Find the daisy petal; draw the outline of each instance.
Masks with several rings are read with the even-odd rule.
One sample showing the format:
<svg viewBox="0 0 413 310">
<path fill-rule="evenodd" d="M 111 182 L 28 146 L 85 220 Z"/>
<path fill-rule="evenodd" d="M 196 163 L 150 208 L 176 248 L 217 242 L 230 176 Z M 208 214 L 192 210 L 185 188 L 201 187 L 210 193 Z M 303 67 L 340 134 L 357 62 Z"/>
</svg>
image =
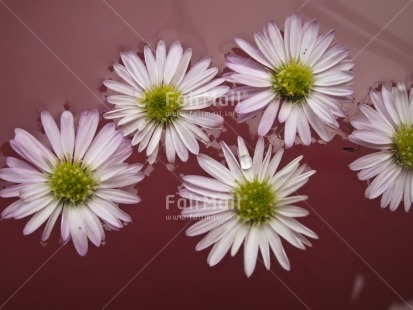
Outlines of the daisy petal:
<svg viewBox="0 0 413 310">
<path fill-rule="evenodd" d="M 261 165 L 262 167 L 264 151 L 265 145 L 264 140 L 261 136 L 257 141 L 254 153 L 253 159 L 252 170 L 255 175 L 258 175 Z"/>
<path fill-rule="evenodd" d="M 175 128 L 176 127 L 170 126 L 169 129 L 170 127 L 171 136 L 173 145 L 175 149 L 176 153 L 180 159 L 184 162 L 186 162 L 188 159 L 189 158 L 188 154 L 188 150 L 185 146 Z"/>
<path fill-rule="evenodd" d="M 43 209 L 49 205 L 54 199 L 54 197 L 50 195 L 43 197 L 28 203 L 26 203 L 18 209 L 16 209 L 13 215 L 14 218 L 19 219 L 33 214 Z"/>
<path fill-rule="evenodd" d="M 411 189 L 412 183 L 412 177 L 409 173 L 405 178 L 405 182 L 404 187 L 405 185 L 404 194 L 404 199 L 403 197 L 404 203 L 404 208 L 406 212 L 408 212 L 410 208 L 413 201 L 412 198 L 412 187 Z"/>
<path fill-rule="evenodd" d="M 276 209 L 277 214 L 280 214 L 286 217 L 303 217 L 308 215 L 309 213 L 308 211 L 302 208 L 294 206 L 285 206 L 283 207 L 277 207 L 277 211 Z"/>
<path fill-rule="evenodd" d="M 265 91 L 254 95 L 247 99 L 241 102 L 235 107 L 235 111 L 243 114 L 258 110 L 266 106 L 275 98 L 275 94 L 269 91 Z"/>
<path fill-rule="evenodd" d="M 163 126 L 160 125 L 156 127 L 156 128 L 154 131 L 150 141 L 146 149 L 146 152 L 147 156 L 151 155 L 155 150 L 158 146 L 160 141 L 163 129 Z"/>
<path fill-rule="evenodd" d="M 188 175 L 183 177 L 183 181 L 186 182 L 190 183 L 196 186 L 202 187 L 215 191 L 229 192 L 233 188 L 213 178 L 192 175 Z"/>
<path fill-rule="evenodd" d="M 121 228 L 123 226 L 119 219 L 113 216 L 109 210 L 108 212 L 108 207 L 110 204 L 104 200 L 101 199 L 97 197 L 94 197 L 94 198 L 89 201 L 88 201 L 87 205 L 94 214 L 95 214 L 104 221 L 108 223 L 112 226 L 117 228 Z"/>
<path fill-rule="evenodd" d="M 269 270 L 271 261 L 270 260 L 269 244 L 265 231 L 262 229 L 257 231 L 258 235 L 258 238 L 259 246 L 264 262 L 264 264 L 267 270 Z"/>
<path fill-rule="evenodd" d="M 175 76 L 173 78 L 171 82 L 172 86 L 173 85 L 179 86 L 183 79 L 188 68 L 189 63 L 192 56 L 192 49 L 187 49 L 184 53 L 182 57 L 176 70 Z"/>
<path fill-rule="evenodd" d="M 288 17 L 286 21 L 285 42 L 288 43 L 288 47 L 286 47 L 286 51 L 288 49 L 292 58 L 297 59 L 300 54 L 300 47 L 302 39 L 302 24 L 301 19 L 298 14 L 294 14 L 289 17 Z M 289 24 L 288 30 L 290 31 L 287 31 L 287 24 Z"/>
<path fill-rule="evenodd" d="M 23 130 L 17 129 L 16 128 L 15 133 L 16 133 L 14 142 L 16 143 L 14 145 L 12 141 L 10 143 L 12 147 L 16 150 L 16 146 L 22 156 L 30 162 L 43 171 L 50 173 L 52 172 L 52 168 L 56 160 L 55 156 L 47 149 L 36 139 L 28 133 Z"/>
<path fill-rule="evenodd" d="M 238 74 L 234 74 L 230 77 L 237 83 L 250 86 L 261 88 L 267 88 L 271 87 L 271 80 L 268 78 L 263 78 L 259 76 L 254 75 Z"/>
<path fill-rule="evenodd" d="M 176 131 L 187 149 L 192 153 L 196 155 L 199 153 L 199 145 L 194 136 L 186 127 L 184 122 L 177 121 L 173 124 L 175 127 Z"/>
<path fill-rule="evenodd" d="M 80 117 L 75 141 L 75 145 L 74 158 L 78 160 L 82 159 L 84 155 L 88 149 L 94 137 L 99 121 L 99 115 L 97 110 L 87 110 L 83 111 Z"/>
<path fill-rule="evenodd" d="M 144 48 L 144 53 L 145 61 L 151 83 L 156 85 L 159 82 L 158 71 L 155 58 L 152 52 L 150 47 L 146 44 Z"/>
<path fill-rule="evenodd" d="M 322 140 L 327 141 L 325 142 L 331 141 L 332 137 L 333 137 L 331 133 L 326 126 L 317 116 L 308 105 L 303 107 L 306 117 L 310 124 L 313 129 L 315 130 Z"/>
<path fill-rule="evenodd" d="M 226 223 L 226 225 L 222 225 L 216 229 L 212 230 L 197 244 L 196 249 L 198 251 L 202 250 L 206 248 L 215 243 L 223 238 L 237 225 L 237 222 L 234 218 Z M 222 258 L 226 253 L 229 249 L 232 244 L 232 242 L 231 242 L 223 255 L 218 255 Z M 216 252 L 212 249 L 210 254 L 211 256 L 215 255 L 211 252 Z M 220 261 L 214 260 L 212 261 L 216 262 L 212 265 L 214 265 Z"/>
<path fill-rule="evenodd" d="M 158 75 L 158 79 L 157 83 L 159 83 L 163 82 L 164 76 L 164 70 L 166 58 L 166 48 L 165 43 L 161 40 L 160 40 L 157 45 L 156 52 L 156 64 L 158 72 L 157 77 Z"/>
<path fill-rule="evenodd" d="M 314 85 L 319 86 L 328 86 L 337 85 L 350 82 L 354 79 L 354 73 L 349 71 L 341 70 L 331 70 L 325 72 L 327 73 L 323 73 L 315 75 L 315 78 Z"/>
<path fill-rule="evenodd" d="M 121 54 L 121 58 L 125 66 L 132 77 L 144 90 L 150 86 L 150 80 L 149 75 L 147 69 L 141 59 L 133 52 L 122 52 Z"/>
<path fill-rule="evenodd" d="M 174 163 L 175 161 L 175 154 L 176 154 L 174 145 L 173 143 L 171 130 L 169 126 L 166 127 L 165 138 L 165 143 L 166 155 L 169 163 Z"/>
<path fill-rule="evenodd" d="M 284 137 L 286 148 L 290 147 L 294 144 L 296 135 L 298 118 L 298 109 L 294 107 L 295 108 L 292 108 L 288 118 L 286 119 L 284 133 Z"/>
<path fill-rule="evenodd" d="M 97 196 L 105 200 L 112 201 L 117 203 L 134 204 L 138 203 L 142 200 L 137 195 L 122 190 L 116 189 L 98 189 L 95 193 Z"/>
<path fill-rule="evenodd" d="M 183 93 L 188 93 L 202 86 L 210 81 L 215 77 L 218 72 L 218 68 L 210 68 L 201 73 L 195 77 L 194 76 L 191 80 L 187 79 L 180 84 L 178 88 Z"/>
<path fill-rule="evenodd" d="M 235 236 L 231 249 L 231 256 L 233 256 L 237 253 L 249 231 L 248 226 L 240 224 L 238 227 L 236 236 Z"/>
<path fill-rule="evenodd" d="M 275 232 L 286 240 L 291 244 L 296 247 L 300 249 L 305 249 L 304 245 L 300 242 L 297 239 L 288 227 L 287 227 L 282 223 L 278 221 L 271 221 L 270 224 L 272 228 Z"/>
<path fill-rule="evenodd" d="M 317 39 L 319 28 L 319 24 L 317 20 L 312 20 L 308 25 L 308 26 L 303 29 L 303 31 L 300 49 L 300 59 L 306 62 L 306 61 L 314 46 Z"/>
<path fill-rule="evenodd" d="M 42 111 L 41 114 L 41 119 L 43 127 L 47 136 L 56 155 L 60 158 L 62 157 L 63 153 L 61 142 L 60 133 L 59 129 L 56 123 L 51 115 L 46 111 Z"/>
<path fill-rule="evenodd" d="M 140 95 L 140 92 L 131 86 L 125 84 L 117 81 L 110 80 L 106 80 L 102 82 L 106 87 L 116 92 L 129 96 L 136 97 Z"/>
<path fill-rule="evenodd" d="M 395 107 L 398 115 L 401 122 L 405 124 L 409 122 L 409 116 L 408 112 L 409 108 L 408 95 L 404 83 L 398 82 L 396 89 L 395 102 Z"/>
<path fill-rule="evenodd" d="M 67 160 L 73 158 L 74 149 L 75 141 L 75 133 L 73 115 L 68 111 L 64 111 L 61 116 L 60 125 L 61 123 L 61 138 L 62 150 Z"/>
<path fill-rule="evenodd" d="M 247 277 L 250 277 L 255 269 L 258 252 L 259 245 L 258 234 L 258 230 L 254 228 L 253 228 L 251 229 L 250 229 L 245 241 L 244 246 L 244 270 Z"/>
<path fill-rule="evenodd" d="M 395 181 L 392 185 L 394 188 L 391 196 L 390 205 L 390 211 L 395 211 L 399 205 L 403 197 L 404 192 L 404 188 L 406 181 L 406 175 L 402 171 L 398 176 Z"/>
<path fill-rule="evenodd" d="M 209 265 L 213 266 L 220 262 L 225 255 L 231 247 L 234 237 L 235 237 L 236 229 L 233 229 L 232 231 L 227 234 L 215 244 L 213 248 L 212 248 L 207 260 Z"/>
<path fill-rule="evenodd" d="M 339 63 L 348 56 L 348 48 L 346 48 L 336 44 L 329 47 L 326 51 L 322 58 L 315 64 L 313 68 L 313 72 L 316 74 L 323 72 L 333 67 Z M 351 69 L 346 69 L 349 70 Z"/>
<path fill-rule="evenodd" d="M 186 234 L 189 236 L 194 236 L 202 234 L 207 232 L 215 228 L 228 221 L 234 215 L 230 212 L 226 212 L 221 214 L 217 217 L 207 218 L 205 218 L 197 222 L 187 229 Z"/>
<path fill-rule="evenodd" d="M 215 114 L 209 112 L 199 111 L 194 112 L 188 111 L 189 112 L 184 112 L 182 113 L 182 117 L 188 121 L 196 124 L 203 127 L 210 128 L 220 128 L 222 125 L 224 121 L 223 117 L 221 115 Z"/>
<path fill-rule="evenodd" d="M 72 238 L 73 243 L 79 255 L 84 256 L 87 254 L 88 248 L 88 242 L 86 230 L 83 219 L 78 208 L 69 208 L 68 215 L 68 219 L 70 231 L 70 234 Z"/>
<path fill-rule="evenodd" d="M 285 62 L 287 58 L 287 56 L 284 47 L 284 42 L 281 34 L 278 27 L 274 24 L 270 22 L 267 27 L 269 37 L 274 47 L 281 62 Z"/>
<path fill-rule="evenodd" d="M 364 169 L 372 167 L 382 162 L 387 160 L 392 157 L 392 153 L 390 152 L 374 152 L 376 153 L 369 154 L 362 157 L 361 157 L 353 162 L 349 165 L 350 169 L 355 171 Z"/>
<path fill-rule="evenodd" d="M 263 115 L 258 127 L 258 132 L 259 136 L 263 136 L 267 134 L 271 128 L 275 120 L 278 110 L 280 103 L 281 102 L 277 99 L 273 100 L 270 104 L 269 103 Z"/>
<path fill-rule="evenodd" d="M 308 64 L 313 67 L 322 56 L 332 41 L 334 37 L 335 33 L 334 30 L 332 30 L 328 32 L 328 33 L 318 40 L 316 44 L 311 52 L 308 57 Z"/>
<path fill-rule="evenodd" d="M 391 145 L 392 141 L 391 137 L 384 135 L 372 130 L 356 130 L 351 134 L 355 137 L 354 138 L 366 141 L 373 144 L 386 145 Z"/>
<path fill-rule="evenodd" d="M 43 242 L 47 240 L 50 236 L 52 230 L 56 222 L 58 217 L 60 214 L 62 210 L 63 205 L 62 203 L 58 203 L 57 207 L 55 207 L 53 212 L 50 216 L 47 222 L 42 235 L 41 239 Z"/>
<path fill-rule="evenodd" d="M 310 145 L 311 141 L 311 134 L 309 124 L 304 112 L 303 109 L 297 109 L 296 113 L 297 115 L 297 130 L 300 137 L 304 145 Z"/>
<path fill-rule="evenodd" d="M 135 81 L 129 73 L 125 66 L 118 64 L 114 64 L 113 67 L 115 72 L 126 82 L 135 89 L 141 91 L 141 88 Z"/>
<path fill-rule="evenodd" d="M 226 184 L 229 186 L 233 186 L 235 185 L 233 176 L 229 170 L 221 164 L 215 160 L 210 157 L 203 154 L 201 154 L 197 157 L 199 165 L 209 174 L 213 177 Z"/>
<path fill-rule="evenodd" d="M 48 219 L 55 210 L 57 208 L 58 202 L 54 201 L 41 210 L 33 215 L 31 219 L 28 221 L 23 230 L 23 234 L 26 235 L 33 233 L 36 230 Z"/>
<path fill-rule="evenodd" d="M 393 186 L 393 183 L 399 175 L 401 171 L 402 170 L 398 167 L 390 166 L 380 173 L 378 175 L 368 187 L 365 194 L 369 199 L 373 199 L 377 197 L 383 193 L 389 186 Z"/>
<path fill-rule="evenodd" d="M 271 65 L 265 58 L 258 49 L 255 48 L 247 42 L 242 39 L 238 38 L 235 38 L 235 40 L 238 46 L 245 52 L 256 60 L 262 64 L 267 67 L 271 67 Z"/>
<path fill-rule="evenodd" d="M 234 178 L 241 179 L 243 176 L 241 169 L 234 155 L 230 150 L 228 146 L 223 142 L 221 142 L 221 145 L 225 159 L 230 170 L 234 177 Z"/>
<path fill-rule="evenodd" d="M 286 270 L 290 270 L 290 263 L 282 245 L 280 238 L 276 233 L 266 226 L 264 229 L 267 236 L 267 239 L 272 250 L 281 266 Z"/>
<path fill-rule="evenodd" d="M 227 67 L 232 70 L 236 72 L 241 74 L 255 76 L 259 76 L 260 79 L 265 80 L 269 79 L 270 77 L 267 71 L 262 66 L 258 65 L 255 64 L 257 63 L 248 62 L 248 59 L 246 58 L 235 55 L 229 55 L 227 56 L 229 60 L 234 59 L 234 62 L 228 61 L 226 64 Z"/>
<path fill-rule="evenodd" d="M 86 231 L 86 233 L 89 239 L 95 246 L 99 247 L 104 239 L 104 233 L 102 229 L 101 224 L 97 217 L 87 208 L 81 208 L 81 213 Z"/>
</svg>

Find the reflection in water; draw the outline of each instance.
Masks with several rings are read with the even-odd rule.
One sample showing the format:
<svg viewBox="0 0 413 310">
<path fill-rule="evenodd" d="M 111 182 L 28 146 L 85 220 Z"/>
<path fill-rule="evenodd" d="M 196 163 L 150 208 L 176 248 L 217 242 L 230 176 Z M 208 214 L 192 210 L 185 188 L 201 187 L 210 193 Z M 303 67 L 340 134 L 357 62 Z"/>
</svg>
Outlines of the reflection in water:
<svg viewBox="0 0 413 310">
<path fill-rule="evenodd" d="M 272 143 L 273 148 L 273 152 L 275 152 L 279 150 L 280 148 L 284 146 L 284 142 L 278 134 L 274 133 L 268 136 L 268 140 L 271 145 Z"/>
<path fill-rule="evenodd" d="M 351 300 L 352 303 L 356 301 L 359 297 L 365 285 L 365 275 L 364 277 L 361 273 L 357 273 L 355 276 L 350 300 Z"/>
<path fill-rule="evenodd" d="M 261 120 L 262 114 L 263 113 L 260 113 L 256 115 L 256 116 L 249 119 L 245 122 L 248 126 L 250 135 L 253 136 L 257 133 L 260 120 Z"/>
<path fill-rule="evenodd" d="M 283 134 L 283 125 L 280 129 L 276 126 L 277 127 L 272 128 L 267 136 L 269 141 L 274 147 L 273 152 L 277 151 L 280 147 L 284 146 L 284 142 L 281 138 Z M 258 129 L 259 124 L 261 117 L 261 113 L 256 116 L 251 118 L 244 123 L 248 125 L 249 133 L 253 138 Z M 332 137 L 338 136 L 347 141 L 347 135 L 342 129 L 338 128 L 337 129 L 331 128 L 326 128 L 331 134 Z M 343 101 L 343 105 L 345 108 L 350 107 L 349 109 L 351 112 L 351 116 L 356 115 L 359 111 L 357 104 L 350 101 Z M 321 139 L 314 138 L 314 131 L 312 131 L 312 136 L 311 144 L 317 143 L 320 144 L 326 144 L 326 142 Z M 299 145 L 303 144 L 299 136 L 296 136 L 294 144 Z M 348 117 L 341 122 L 348 123 L 349 117 Z"/>
<path fill-rule="evenodd" d="M 224 124 L 222 129 L 205 129 L 206 134 L 207 134 L 210 139 L 211 140 L 207 143 L 205 143 L 206 148 L 211 148 L 216 150 L 220 153 L 222 153 L 221 151 L 221 147 L 218 139 L 221 135 L 222 133 L 227 131 L 227 129 L 225 123 Z M 201 147 L 200 153 L 202 153 L 203 152 Z"/>
<path fill-rule="evenodd" d="M 345 30 L 350 32 L 356 49 L 362 47 L 357 45 L 362 45 L 369 41 L 378 31 L 382 31 L 378 37 L 374 39 L 374 43 L 378 48 L 374 48 L 374 53 L 382 56 L 386 59 L 396 59 L 400 63 L 411 63 L 411 57 L 409 52 L 413 47 L 412 42 L 399 31 L 394 31 L 391 26 L 381 30 L 383 26 L 382 21 L 367 16 L 363 16 L 354 6 L 343 1 L 339 1 L 323 0 L 324 5 L 307 6 L 305 12 L 314 16 L 323 16 L 324 23 L 330 23 L 335 24 L 339 23 L 348 26 L 341 30 L 345 35 Z"/>
<path fill-rule="evenodd" d="M 407 304 L 404 302 L 398 302 L 392 303 L 388 309 L 389 310 L 409 310 L 413 309 L 413 300 L 411 300 L 407 302 L 409 304 Z"/>
<path fill-rule="evenodd" d="M 169 163 L 165 165 L 167 166 L 166 167 L 168 171 L 174 172 L 177 168 L 178 166 L 174 164 Z"/>
<path fill-rule="evenodd" d="M 148 177 L 153 171 L 155 169 L 154 166 L 150 165 L 148 165 L 143 171 L 145 175 L 146 176 Z"/>
</svg>

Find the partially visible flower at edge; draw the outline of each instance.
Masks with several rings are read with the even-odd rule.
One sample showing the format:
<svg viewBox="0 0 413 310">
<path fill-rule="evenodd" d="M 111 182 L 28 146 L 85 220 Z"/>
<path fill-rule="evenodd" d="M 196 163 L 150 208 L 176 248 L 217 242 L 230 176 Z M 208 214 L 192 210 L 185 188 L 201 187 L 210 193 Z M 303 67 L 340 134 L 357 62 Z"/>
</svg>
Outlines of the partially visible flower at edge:
<svg viewBox="0 0 413 310">
<path fill-rule="evenodd" d="M 271 22 L 260 32 L 255 33 L 254 38 L 258 49 L 242 39 L 237 38 L 236 43 L 250 58 L 232 54 L 227 55 L 226 66 L 233 71 L 224 75 L 229 82 L 246 85 L 232 89 L 232 93 L 244 93 L 234 110 L 240 114 L 239 121 L 244 121 L 264 111 L 257 130 L 260 136 L 265 136 L 272 127 L 277 116 L 280 123 L 285 123 L 284 138 L 286 147 L 291 147 L 294 143 L 297 132 L 304 145 L 309 145 L 311 141 L 310 126 L 315 130 L 322 140 L 329 142 L 333 137 L 329 128 L 337 129 L 339 125 L 336 119 L 347 115 L 340 103 L 339 99 L 349 99 L 353 94 L 352 82 L 354 75 L 351 70 L 354 64 L 348 57 L 348 48 L 338 44 L 330 45 L 334 37 L 333 29 L 325 35 L 319 36 L 319 25 L 317 19 L 303 24 L 298 14 L 293 14 L 286 19 L 283 36 L 276 24 Z"/>
<path fill-rule="evenodd" d="M 7 167 L 0 169 L 0 178 L 17 184 L 7 187 L 0 191 L 0 197 L 18 197 L 19 199 L 7 207 L 1 214 L 2 218 L 13 218 L 18 219 L 33 215 L 23 229 L 24 235 L 31 234 L 46 222 L 41 239 L 46 242 L 57 220 L 61 216 L 61 239 L 66 243 L 71 239 L 79 255 L 85 256 L 88 250 L 88 239 L 98 248 L 105 239 L 104 228 L 117 230 L 123 227 L 123 222 L 131 222 L 131 217 L 119 208 L 118 204 L 134 204 L 140 201 L 139 196 L 121 189 L 141 181 L 144 177 L 141 164 L 128 165 L 125 161 L 133 152 L 129 141 L 124 139 L 121 131 L 116 129 L 113 123 L 107 124 L 96 134 L 99 121 L 99 114 L 97 110 L 86 110 L 81 113 L 76 133 L 72 113 L 66 110 L 61 114 L 60 129 L 50 114 L 45 111 L 41 111 L 41 121 L 53 151 L 46 147 L 32 135 L 23 129 L 16 129 L 14 139 L 10 141 L 11 148 L 23 158 L 6 157 Z"/>
<path fill-rule="evenodd" d="M 179 41 L 174 42 L 167 53 L 164 41 L 159 41 L 154 55 L 148 45 L 144 46 L 144 53 L 145 63 L 132 51 L 120 53 L 123 64 L 114 64 L 114 70 L 127 84 L 112 80 L 105 80 L 104 85 L 110 89 L 121 94 L 108 96 L 106 100 L 115 106 L 113 111 L 105 113 L 104 117 L 108 119 L 119 119 L 118 123 L 123 129 L 125 136 L 133 134 L 132 145 L 139 144 L 138 151 L 142 152 L 145 148 L 149 163 L 153 163 L 158 153 L 160 141 L 164 140 L 167 159 L 171 163 L 175 162 L 176 153 L 183 162 L 188 160 L 189 153 L 198 154 L 200 149 L 197 139 L 205 143 L 209 142 L 209 138 L 202 128 L 221 128 L 224 119 L 219 115 L 201 110 L 211 106 L 217 98 L 223 96 L 230 87 L 221 85 L 226 80 L 222 78 L 213 79 L 219 71 L 215 68 L 208 68 L 212 59 L 208 57 L 202 59 L 196 63 L 188 70 L 192 52 L 190 48 L 184 51 Z"/>
<path fill-rule="evenodd" d="M 203 154 L 198 155 L 199 165 L 213 178 L 194 175 L 187 175 L 183 177 L 184 183 L 184 189 L 180 190 L 180 196 L 189 200 L 190 206 L 182 210 L 182 216 L 190 218 L 203 218 L 188 229 L 186 235 L 193 236 L 208 233 L 196 246 L 196 250 L 202 250 L 213 245 L 208 257 L 208 265 L 213 266 L 220 262 L 229 250 L 233 257 L 244 242 L 244 267 L 245 273 L 248 277 L 254 272 L 260 249 L 266 269 L 270 269 L 270 248 L 281 265 L 286 270 L 290 270 L 290 263 L 282 245 L 281 238 L 300 249 L 305 249 L 306 245 L 311 246 L 310 241 L 305 237 L 318 238 L 316 234 L 294 218 L 308 216 L 308 211 L 294 205 L 298 202 L 306 200 L 307 196 L 300 195 L 290 196 L 303 186 L 316 171 L 307 169 L 306 165 L 298 165 L 303 156 L 297 158 L 276 173 L 283 154 L 282 148 L 272 158 L 272 148 L 271 144 L 264 157 L 264 143 L 263 138 L 259 138 L 252 160 L 249 154 L 243 139 L 238 137 L 238 161 L 225 143 L 221 143 L 222 148 L 228 168 L 215 160 Z"/>
<path fill-rule="evenodd" d="M 378 151 L 362 157 L 350 164 L 350 170 L 358 171 L 358 179 L 363 180 L 375 179 L 368 186 L 365 193 L 367 198 L 373 199 L 382 195 L 380 204 L 382 208 L 389 206 L 391 211 L 395 211 L 403 200 L 406 213 L 410 209 L 413 199 L 413 87 L 410 91 L 410 96 L 403 82 L 398 82 L 396 87 L 389 88 L 383 84 L 381 91 L 371 90 L 370 95 L 374 108 L 362 103 L 359 107 L 363 115 L 352 118 L 350 122 L 355 129 L 349 137 L 350 141 Z"/>
</svg>

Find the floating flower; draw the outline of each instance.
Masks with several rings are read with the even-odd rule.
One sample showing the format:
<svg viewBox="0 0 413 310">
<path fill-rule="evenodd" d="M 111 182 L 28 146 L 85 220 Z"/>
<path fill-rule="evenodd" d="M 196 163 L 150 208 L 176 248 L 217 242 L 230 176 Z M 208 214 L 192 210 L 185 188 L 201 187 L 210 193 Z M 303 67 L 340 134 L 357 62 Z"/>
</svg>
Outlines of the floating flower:
<svg viewBox="0 0 413 310">
<path fill-rule="evenodd" d="M 410 208 L 413 200 L 412 182 L 413 174 L 413 93 L 411 89 L 409 97 L 404 84 L 400 82 L 392 90 L 383 85 L 381 92 L 371 90 L 370 95 L 375 109 L 365 104 L 359 105 L 363 116 L 351 118 L 351 124 L 355 129 L 349 137 L 350 141 L 379 151 L 362 157 L 350 164 L 350 169 L 357 171 L 360 170 L 357 177 L 361 180 L 368 180 L 374 178 L 367 188 L 365 194 L 367 198 L 372 199 L 382 195 L 380 207 L 384 208 L 390 205 L 390 210 L 395 211 L 403 199 L 406 213 Z"/>
<path fill-rule="evenodd" d="M 207 128 L 219 128 L 223 123 L 223 118 L 219 115 L 200 110 L 211 106 L 216 98 L 220 97 L 228 91 L 229 87 L 220 85 L 225 81 L 223 78 L 213 79 L 219 71 L 215 68 L 208 68 L 211 62 L 209 57 L 203 59 L 195 64 L 187 71 L 192 55 L 192 50 L 188 49 L 184 52 L 180 42 L 174 42 L 167 55 L 164 41 L 159 41 L 154 56 L 149 46 L 144 46 L 144 55 L 146 66 L 134 52 L 122 52 L 121 57 L 124 65 L 114 64 L 115 71 L 127 84 L 111 80 L 104 81 L 105 86 L 121 94 L 107 97 L 107 101 L 115 106 L 114 110 L 106 113 L 104 117 L 108 119 L 120 119 L 118 125 L 122 127 L 125 135 L 134 134 L 132 141 L 133 146 L 139 144 L 138 152 L 145 150 L 151 164 L 157 156 L 163 130 L 167 160 L 174 163 L 176 154 L 183 162 L 188 160 L 188 151 L 194 154 L 198 154 L 199 150 L 198 140 L 208 143 L 209 138 L 199 126 Z"/>
<path fill-rule="evenodd" d="M 298 202 L 306 200 L 307 196 L 289 196 L 305 184 L 310 176 L 314 174 L 314 170 L 306 171 L 306 165 L 298 166 L 302 156 L 298 157 L 276 173 L 283 154 L 282 148 L 272 158 L 272 149 L 271 144 L 264 158 L 264 142 L 262 137 L 258 140 L 253 159 L 249 156 L 248 151 L 242 138 L 238 138 L 238 161 L 225 143 L 221 144 L 228 168 L 211 158 L 202 154 L 198 156 L 198 161 L 201 167 L 214 178 L 192 175 L 184 176 L 184 188 L 180 192 L 181 196 L 190 200 L 191 205 L 182 210 L 182 216 L 191 218 L 204 217 L 187 230 L 187 235 L 192 236 L 208 233 L 196 246 L 196 250 L 201 250 L 213 245 L 208 257 L 208 262 L 210 266 L 217 264 L 230 249 L 233 257 L 238 251 L 242 243 L 244 243 L 244 269 L 247 276 L 251 275 L 255 268 L 259 248 L 266 268 L 270 268 L 270 248 L 283 269 L 290 270 L 290 263 L 282 246 L 281 237 L 296 247 L 303 249 L 311 244 L 305 236 L 312 238 L 318 238 L 315 233 L 301 224 L 294 218 L 306 216 L 309 211 L 293 205 Z"/>
<path fill-rule="evenodd" d="M 76 134 L 72 112 L 66 111 L 61 114 L 60 129 L 47 111 L 41 112 L 41 121 L 53 151 L 41 144 L 34 136 L 22 129 L 15 129 L 15 137 L 9 144 L 24 160 L 8 156 L 6 162 L 8 167 L 0 169 L 0 178 L 18 184 L 3 189 L 0 193 L 0 197 L 20 197 L 17 201 L 8 206 L 1 214 L 2 218 L 13 218 L 18 219 L 33 215 L 22 230 L 25 235 L 32 233 L 47 221 L 41 238 L 42 242 L 48 239 L 60 214 L 61 216 L 61 234 L 63 242 L 68 242 L 71 238 L 79 255 L 86 255 L 88 248 L 88 239 L 98 247 L 106 239 L 102 223 L 109 229 L 119 229 L 123 227 L 122 222 L 130 222 L 132 218 L 118 207 L 118 203 L 134 204 L 140 201 L 139 197 L 120 188 L 134 184 L 142 180 L 144 176 L 140 171 L 143 165 L 139 164 L 128 165 L 123 161 L 132 154 L 131 142 L 124 140 L 122 132 L 116 129 L 113 123 L 105 125 L 95 136 L 99 120 L 98 110 L 82 111 Z"/>
<path fill-rule="evenodd" d="M 311 141 L 310 125 L 324 141 L 329 141 L 333 138 L 328 128 L 339 128 L 336 118 L 345 116 L 344 110 L 339 103 L 339 98 L 345 98 L 354 94 L 351 85 L 354 76 L 352 72 L 353 62 L 347 58 L 348 54 L 348 49 L 338 44 L 330 45 L 335 34 L 333 30 L 322 36 L 318 36 L 319 26 L 317 19 L 303 24 L 300 18 L 296 13 L 287 18 L 283 37 L 276 24 L 270 23 L 264 28 L 262 33 L 256 33 L 254 37 L 258 49 L 241 39 L 235 39 L 238 46 L 252 58 L 235 55 L 227 55 L 226 67 L 234 71 L 226 74 L 227 80 L 234 83 L 247 85 L 233 90 L 243 94 L 241 100 L 234 109 L 240 114 L 239 122 L 264 111 L 258 127 L 258 134 L 262 136 L 266 135 L 272 127 L 278 112 L 278 122 L 285 122 L 284 137 L 286 147 L 291 147 L 294 143 L 297 131 L 304 145 L 309 145 Z"/>
</svg>

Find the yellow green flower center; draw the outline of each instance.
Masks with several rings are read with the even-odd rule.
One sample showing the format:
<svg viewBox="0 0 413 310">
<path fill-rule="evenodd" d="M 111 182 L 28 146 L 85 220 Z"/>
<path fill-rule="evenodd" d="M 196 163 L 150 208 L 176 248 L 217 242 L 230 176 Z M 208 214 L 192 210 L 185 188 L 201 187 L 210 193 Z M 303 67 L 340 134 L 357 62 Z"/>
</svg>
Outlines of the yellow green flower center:
<svg viewBox="0 0 413 310">
<path fill-rule="evenodd" d="M 309 94 L 311 93 L 314 81 L 313 72 L 310 66 L 304 64 L 296 60 L 292 60 L 286 63 L 275 69 L 272 78 L 272 88 L 275 93 L 279 97 L 285 100 L 290 101 L 293 103 L 302 103 Z"/>
<path fill-rule="evenodd" d="M 276 195 L 266 180 L 261 182 L 256 179 L 252 181 L 247 181 L 244 183 L 239 185 L 234 191 L 234 208 L 241 221 L 250 225 L 260 225 L 269 221 L 273 216 L 275 211 L 274 207 L 276 200 Z"/>
<path fill-rule="evenodd" d="M 409 125 L 410 126 L 401 126 L 396 132 L 393 138 L 393 156 L 397 164 L 404 169 L 409 169 L 413 168 L 413 127 Z"/>
<path fill-rule="evenodd" d="M 58 200 L 62 200 L 72 206 L 78 206 L 84 203 L 94 192 L 98 184 L 98 182 L 90 168 L 84 167 L 78 162 L 62 161 L 55 168 L 49 179 L 49 185 L 53 194 Z"/>
<path fill-rule="evenodd" d="M 169 85 L 160 85 L 145 91 L 143 99 L 140 100 L 146 110 L 146 114 L 148 118 L 155 121 L 159 123 L 169 123 L 177 118 L 181 107 L 181 93 L 173 87 Z"/>
</svg>

